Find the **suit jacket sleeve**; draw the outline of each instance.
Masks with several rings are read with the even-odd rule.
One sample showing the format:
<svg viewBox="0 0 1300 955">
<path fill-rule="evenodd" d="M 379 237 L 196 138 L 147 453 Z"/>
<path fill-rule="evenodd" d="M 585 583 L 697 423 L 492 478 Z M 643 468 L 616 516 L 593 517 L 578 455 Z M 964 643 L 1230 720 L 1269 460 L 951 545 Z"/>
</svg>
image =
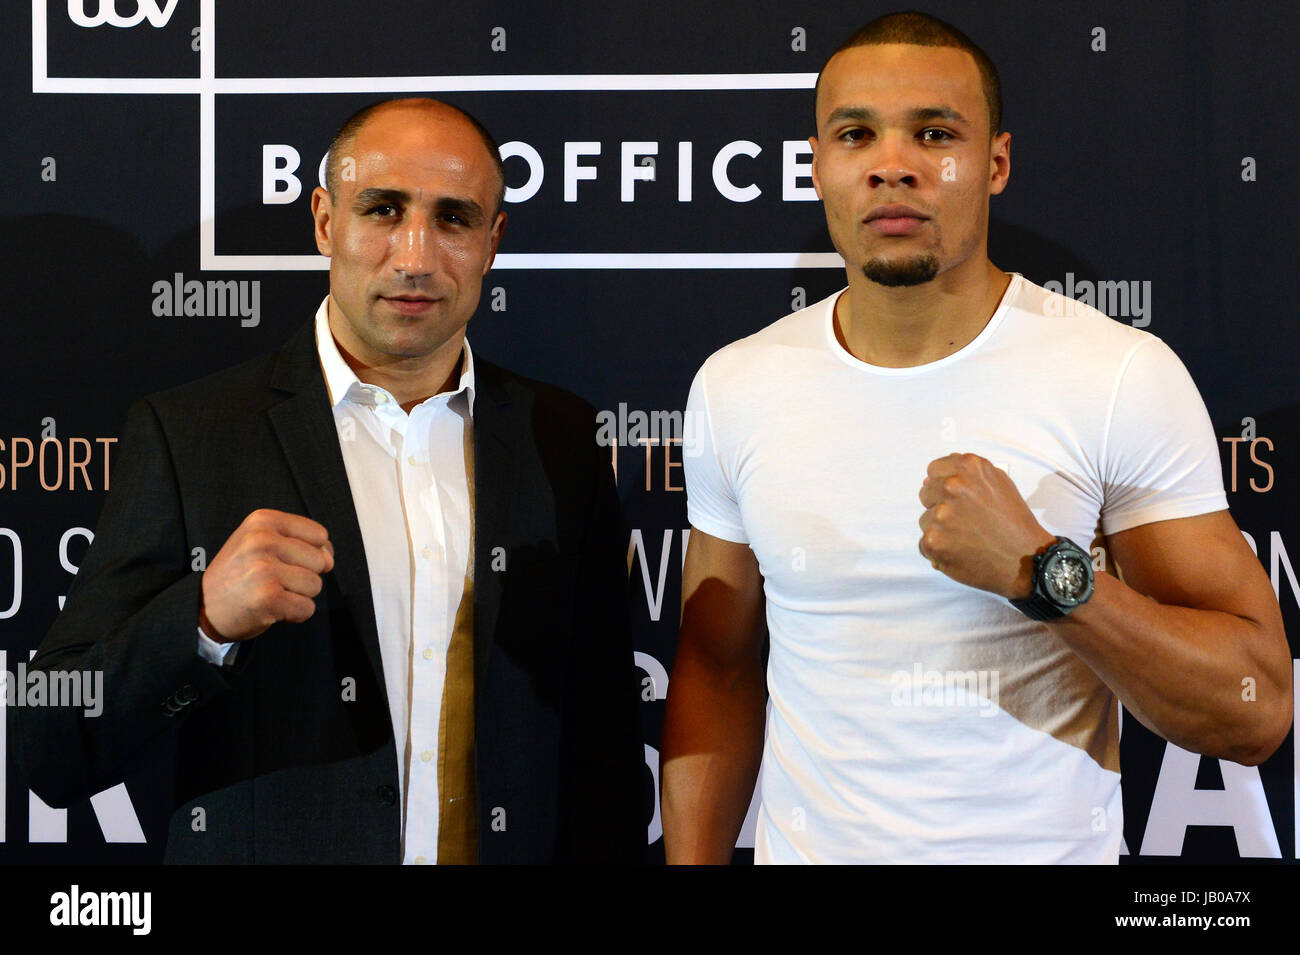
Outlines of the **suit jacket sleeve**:
<svg viewBox="0 0 1300 955">
<path fill-rule="evenodd" d="M 166 438 L 150 399 L 140 399 L 129 410 L 109 491 L 92 543 L 69 592 L 67 601 L 29 666 L 29 670 L 103 672 L 103 708 L 99 716 L 87 716 L 83 708 L 45 706 L 14 709 L 16 759 L 33 790 L 48 804 L 62 807 L 119 782 L 146 759 L 153 748 L 194 709 L 226 690 L 252 654 L 241 652 L 232 667 L 222 668 L 204 661 L 197 653 L 197 628 L 201 572 L 193 569 L 181 500 Z"/>
<path fill-rule="evenodd" d="M 594 475 L 594 496 L 579 568 L 574 618 L 575 630 L 566 691 L 565 737 L 561 749 L 561 778 L 566 791 L 561 801 L 561 846 L 567 846 L 572 856 L 557 861 L 641 863 L 645 861 L 649 796 L 639 705 L 639 690 L 629 624 L 627 556 L 628 535 L 608 457 L 593 441 L 590 467 Z"/>
</svg>

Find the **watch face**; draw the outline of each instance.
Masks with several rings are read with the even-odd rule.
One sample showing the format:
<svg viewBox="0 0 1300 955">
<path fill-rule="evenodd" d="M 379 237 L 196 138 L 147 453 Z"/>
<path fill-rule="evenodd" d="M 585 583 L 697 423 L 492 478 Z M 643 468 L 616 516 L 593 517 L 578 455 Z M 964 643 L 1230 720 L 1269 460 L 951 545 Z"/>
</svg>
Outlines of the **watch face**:
<svg viewBox="0 0 1300 955">
<path fill-rule="evenodd" d="M 1089 588 L 1090 578 L 1088 565 L 1079 556 L 1068 553 L 1059 553 L 1052 556 L 1044 568 L 1043 575 L 1044 582 L 1050 590 L 1052 597 L 1058 600 L 1073 603 L 1077 602 L 1085 596 Z"/>
</svg>

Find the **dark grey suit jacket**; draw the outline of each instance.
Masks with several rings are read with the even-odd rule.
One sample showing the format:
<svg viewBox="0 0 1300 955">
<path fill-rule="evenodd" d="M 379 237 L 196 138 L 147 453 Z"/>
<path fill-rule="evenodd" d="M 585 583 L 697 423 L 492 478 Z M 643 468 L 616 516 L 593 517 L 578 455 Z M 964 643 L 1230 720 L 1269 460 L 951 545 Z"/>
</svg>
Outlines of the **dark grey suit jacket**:
<svg viewBox="0 0 1300 955">
<path fill-rule="evenodd" d="M 165 857 L 174 862 L 399 862 L 398 768 L 363 545 L 310 321 L 277 353 L 135 403 L 128 414 L 109 492 L 93 541 L 61 611 L 30 667 L 103 671 L 105 706 L 96 719 L 70 707 L 14 710 L 16 757 L 36 794 L 59 807 L 104 789 L 167 749 L 174 750 L 175 794 Z M 570 394 L 475 358 L 475 710 L 480 862 L 643 861 L 648 795 L 633 656 L 627 625 L 627 538 L 607 456 L 596 448 L 594 408 Z M 213 666 L 196 655 L 200 572 L 193 569 L 195 547 L 212 557 L 250 512 L 260 507 L 304 514 L 328 528 L 337 559 L 307 623 L 276 625 L 240 647 L 232 667 Z"/>
</svg>

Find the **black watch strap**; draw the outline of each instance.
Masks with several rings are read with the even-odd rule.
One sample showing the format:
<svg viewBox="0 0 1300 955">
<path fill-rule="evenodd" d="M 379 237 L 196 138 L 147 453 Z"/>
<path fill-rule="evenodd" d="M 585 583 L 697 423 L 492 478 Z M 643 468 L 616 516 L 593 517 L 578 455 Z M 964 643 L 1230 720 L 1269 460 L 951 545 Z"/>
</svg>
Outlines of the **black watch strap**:
<svg viewBox="0 0 1300 955">
<path fill-rule="evenodd" d="M 1015 609 L 1032 619 L 1038 621 L 1045 621 L 1056 620 L 1066 615 L 1054 602 L 1034 591 L 1028 597 L 1021 599 L 1013 599 L 1009 601 Z"/>
</svg>

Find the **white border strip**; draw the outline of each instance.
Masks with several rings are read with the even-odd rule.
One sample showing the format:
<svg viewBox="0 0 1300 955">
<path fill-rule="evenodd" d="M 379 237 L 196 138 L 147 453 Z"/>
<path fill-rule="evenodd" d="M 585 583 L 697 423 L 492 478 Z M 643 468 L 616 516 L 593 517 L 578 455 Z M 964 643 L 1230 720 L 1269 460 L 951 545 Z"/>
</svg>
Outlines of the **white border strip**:
<svg viewBox="0 0 1300 955">
<path fill-rule="evenodd" d="M 500 253 L 495 260 L 492 270 L 611 270 L 786 269 L 845 268 L 844 261 L 838 253 L 797 252 L 793 253 Z M 329 269 L 329 258 L 318 255 L 206 255 L 201 265 L 204 271 L 322 271 Z"/>
<path fill-rule="evenodd" d="M 187 78 L 117 78 L 33 77 L 33 93 L 74 94 L 121 94 L 134 95 L 179 94 L 195 95 L 202 92 L 200 80 Z"/>
<path fill-rule="evenodd" d="M 589 74 L 547 75 L 543 74 L 435 76 L 276 78 L 213 78 L 207 83 L 195 78 L 135 78 L 51 77 L 37 74 L 34 64 L 33 93 L 160 94 L 200 94 L 210 89 L 221 95 L 255 95 L 438 92 L 709 91 L 790 90 L 813 89 L 816 73 L 762 74 Z"/>
<path fill-rule="evenodd" d="M 43 85 L 47 80 L 48 68 L 47 58 L 48 34 L 47 13 L 45 0 L 32 0 L 32 48 L 31 52 L 32 66 L 32 82 L 33 92 L 44 92 Z"/>
<path fill-rule="evenodd" d="M 199 213 L 200 271 L 211 270 L 210 264 L 215 258 L 215 221 L 216 211 L 215 188 L 215 94 L 211 88 L 211 82 L 215 74 L 215 0 L 200 0 L 200 80 L 205 86 L 199 97 L 200 115 L 200 208 Z"/>
</svg>

